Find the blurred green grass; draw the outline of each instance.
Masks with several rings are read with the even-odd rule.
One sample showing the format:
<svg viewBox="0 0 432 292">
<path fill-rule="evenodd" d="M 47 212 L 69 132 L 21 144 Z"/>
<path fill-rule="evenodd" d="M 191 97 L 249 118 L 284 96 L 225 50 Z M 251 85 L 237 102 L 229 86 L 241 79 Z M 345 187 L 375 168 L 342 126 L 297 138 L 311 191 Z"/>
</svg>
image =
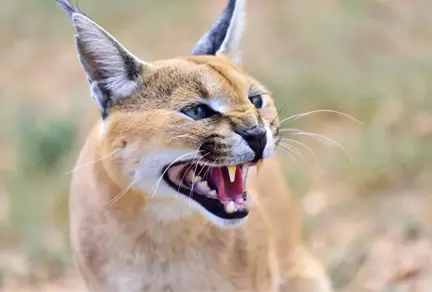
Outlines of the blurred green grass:
<svg viewBox="0 0 432 292">
<path fill-rule="evenodd" d="M 265 2 L 250 0 L 248 27 L 244 47 L 245 67 L 273 92 L 283 117 L 318 109 L 331 109 L 349 114 L 365 123 L 361 126 L 335 114 L 318 113 L 284 125 L 326 135 L 343 144 L 352 158 L 351 162 L 343 152 L 308 138 L 300 140 L 312 147 L 320 163 L 319 167 L 309 166 L 298 158 L 298 167 L 291 158 L 286 160 L 287 177 L 307 216 L 305 227 L 308 238 L 315 238 L 322 227 L 320 220 L 344 221 L 339 209 L 354 210 L 358 202 L 367 202 L 363 216 L 375 216 L 372 206 L 383 204 L 395 198 L 382 193 L 411 193 L 413 201 L 428 203 L 432 192 L 432 84 L 432 2 L 426 0 L 406 1 L 350 0 L 290 1 L 270 0 Z M 67 238 L 67 198 L 70 176 L 63 174 L 70 171 L 96 109 L 89 96 L 86 82 L 74 52 L 72 30 L 66 15 L 51 1 L 5 0 L 0 11 L 0 37 L 5 45 L 0 48 L 0 87 L 1 127 L 0 194 L 5 210 L 0 222 L 0 255 L 16 250 L 25 255 L 28 266 L 24 271 L 13 266 L 0 265 L 4 281 L 14 278 L 39 280 L 53 277 L 70 266 Z M 116 36 L 128 48 L 143 59 L 152 60 L 186 54 L 222 8 L 223 1 L 194 0 L 180 1 L 129 0 L 125 2 L 110 0 L 79 1 L 84 11 Z M 319 212 L 309 213 L 307 195 L 317 190 L 325 194 L 325 203 Z M 389 228 L 405 224 L 405 219 L 397 219 L 384 223 Z M 421 223 L 421 232 L 429 235 L 430 227 Z M 383 224 L 377 216 L 371 225 Z M 397 218 L 405 218 L 402 208 L 398 214 Z M 32 266 L 38 266 L 37 273 L 32 275 Z M 427 220 L 419 213 L 417 220 Z M 298 148 L 305 157 L 309 154 Z"/>
</svg>

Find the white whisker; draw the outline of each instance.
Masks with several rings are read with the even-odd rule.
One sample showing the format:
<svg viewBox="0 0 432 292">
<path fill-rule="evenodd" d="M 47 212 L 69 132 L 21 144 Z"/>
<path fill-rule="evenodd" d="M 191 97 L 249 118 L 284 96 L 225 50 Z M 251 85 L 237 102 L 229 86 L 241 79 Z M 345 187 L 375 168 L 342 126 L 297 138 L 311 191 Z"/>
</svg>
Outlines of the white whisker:
<svg viewBox="0 0 432 292">
<path fill-rule="evenodd" d="M 73 173 L 75 171 L 85 167 L 89 166 L 106 159 L 110 157 L 119 151 L 121 150 L 119 149 L 117 149 L 115 150 L 109 154 L 101 158 L 91 162 L 80 165 L 76 167 L 70 171 L 67 172 L 62 175 L 67 175 Z"/>
<path fill-rule="evenodd" d="M 192 151 L 194 152 L 187 153 L 180 156 L 168 165 L 156 182 L 155 184 L 152 188 L 150 192 L 150 196 L 152 197 L 154 196 L 159 185 L 163 178 L 163 177 L 168 170 L 174 163 L 178 161 L 182 158 L 186 156 L 194 154 L 197 151 Z"/>
<path fill-rule="evenodd" d="M 134 179 L 122 192 L 117 195 L 105 205 L 105 208 L 109 208 L 120 200 L 133 186 L 136 182 Z"/>
<path fill-rule="evenodd" d="M 277 149 L 282 151 L 283 153 L 287 155 L 293 160 L 296 165 L 296 166 L 300 168 L 300 167 L 297 161 L 293 155 L 286 149 L 281 147 L 282 148 L 277 148 Z"/>
<path fill-rule="evenodd" d="M 203 176 L 204 179 L 207 179 L 209 172 L 211 168 L 215 167 L 215 166 L 217 162 L 221 157 L 219 155 L 219 157 L 215 159 L 215 160 L 207 169 L 204 175 Z"/>
<path fill-rule="evenodd" d="M 291 136 L 292 135 L 301 135 L 314 137 L 319 138 L 327 142 L 332 145 L 336 146 L 337 147 L 345 153 L 350 161 L 351 162 L 352 162 L 352 158 L 348 151 L 340 144 L 332 139 L 331 139 L 327 137 L 316 133 L 306 132 L 299 129 L 283 129 L 279 131 L 282 132 L 289 132 Z"/>
<path fill-rule="evenodd" d="M 286 149 L 292 151 L 290 152 L 294 154 L 298 157 L 309 166 L 311 166 L 309 162 L 302 156 L 300 151 L 293 146 L 283 142 L 280 142 L 279 145 L 280 146 Z"/>
<path fill-rule="evenodd" d="M 189 199 L 191 199 L 191 198 L 194 188 L 196 180 L 194 179 L 193 183 L 192 181 L 192 185 L 189 195 Z M 203 157 L 204 159 L 205 154 L 204 156 L 200 157 L 197 162 L 195 168 L 194 173 L 194 177 L 195 179 L 195 175 L 198 167 L 199 162 Z M 190 206 L 190 201 L 189 202 L 189 208 Z"/>
<path fill-rule="evenodd" d="M 338 114 L 347 118 L 353 121 L 362 125 L 364 124 L 364 123 L 347 114 L 343 113 L 338 111 L 325 109 L 320 109 L 322 110 L 316 110 L 304 113 L 294 115 L 286 118 L 281 121 L 280 124 L 287 122 L 291 122 L 299 119 L 306 116 L 316 113 L 325 112 L 329 113 L 333 113 Z"/>
<path fill-rule="evenodd" d="M 200 147 L 204 144 L 201 144 L 198 148 L 195 155 L 193 161 L 192 159 L 191 163 L 188 168 L 184 173 L 182 177 L 179 185 L 177 189 L 177 196 L 179 195 L 179 191 L 182 183 L 185 177 L 195 162 L 199 153 Z M 198 160 L 196 163 L 198 163 L 200 159 L 206 156 L 208 154 L 205 154 L 199 159 Z"/>
<path fill-rule="evenodd" d="M 316 166 L 319 166 L 319 163 L 317 158 L 315 154 L 311 148 L 305 144 L 299 141 L 293 139 L 285 138 L 281 138 L 281 141 L 290 142 L 300 145 L 307 149 L 314 159 Z"/>
<path fill-rule="evenodd" d="M 187 169 L 184 173 L 180 181 L 180 183 L 177 189 L 177 196 L 178 196 L 180 189 L 181 186 L 183 181 L 187 174 L 193 166 L 193 164 L 190 164 Z"/>
</svg>

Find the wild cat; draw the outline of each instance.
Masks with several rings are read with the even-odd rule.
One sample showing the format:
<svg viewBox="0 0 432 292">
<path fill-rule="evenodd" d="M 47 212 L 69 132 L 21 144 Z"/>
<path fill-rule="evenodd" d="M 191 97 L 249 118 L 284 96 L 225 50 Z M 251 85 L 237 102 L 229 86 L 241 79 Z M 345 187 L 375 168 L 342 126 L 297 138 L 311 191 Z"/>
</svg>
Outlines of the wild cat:
<svg viewBox="0 0 432 292">
<path fill-rule="evenodd" d="M 241 67 L 238 49 L 244 25 L 246 0 L 230 0 L 220 17 L 197 43 L 189 56 L 153 62 L 142 61 L 132 54 L 109 33 L 66 0 L 56 0 L 72 20 L 79 59 L 87 76 L 92 97 L 100 109 L 101 117 L 89 135 L 76 165 L 92 163 L 74 173 L 70 197 L 70 223 L 71 237 L 76 263 L 89 290 L 106 292 L 173 291 L 331 291 L 331 285 L 322 267 L 305 248 L 301 236 L 300 219 L 285 179 L 275 148 L 280 140 L 278 113 L 268 90 Z"/>
</svg>

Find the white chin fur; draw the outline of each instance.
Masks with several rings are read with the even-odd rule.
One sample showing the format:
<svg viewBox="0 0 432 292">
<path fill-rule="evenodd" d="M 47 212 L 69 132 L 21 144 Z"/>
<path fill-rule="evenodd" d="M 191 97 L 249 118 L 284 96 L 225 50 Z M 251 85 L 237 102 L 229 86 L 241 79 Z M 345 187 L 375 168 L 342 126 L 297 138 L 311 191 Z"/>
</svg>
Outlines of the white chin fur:
<svg viewBox="0 0 432 292">
<path fill-rule="evenodd" d="M 247 217 L 240 219 L 224 219 L 214 215 L 197 202 L 194 200 L 187 198 L 184 194 L 175 193 L 175 196 L 169 196 L 173 199 L 168 202 L 165 200 L 159 203 L 157 201 L 149 205 L 146 210 L 152 212 L 152 217 L 163 223 L 175 223 L 192 215 L 196 212 L 199 212 L 212 223 L 222 228 L 232 228 L 237 227 L 244 223 L 247 219 Z M 164 182 L 167 188 L 172 188 Z M 167 195 L 163 196 L 167 198 Z"/>
<path fill-rule="evenodd" d="M 181 199 L 186 199 L 188 204 L 192 207 L 196 209 L 205 217 L 214 224 L 222 228 L 234 228 L 239 226 L 246 222 L 247 218 L 247 216 L 243 218 L 239 219 L 224 219 L 214 215 L 197 202 L 191 199 L 185 198 L 184 197 Z"/>
<path fill-rule="evenodd" d="M 207 211 L 205 212 L 209 213 L 206 215 L 209 220 L 216 225 L 222 228 L 235 228 L 240 226 L 247 221 L 247 216 L 243 218 L 239 219 L 223 219 L 214 215 Z"/>
</svg>

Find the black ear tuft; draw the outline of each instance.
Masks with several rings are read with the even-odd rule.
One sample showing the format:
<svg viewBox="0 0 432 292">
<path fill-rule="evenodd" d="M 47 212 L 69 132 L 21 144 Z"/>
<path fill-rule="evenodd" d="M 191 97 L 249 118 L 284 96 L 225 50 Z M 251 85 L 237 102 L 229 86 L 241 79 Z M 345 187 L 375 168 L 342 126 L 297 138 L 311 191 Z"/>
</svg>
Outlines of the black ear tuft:
<svg viewBox="0 0 432 292">
<path fill-rule="evenodd" d="M 225 54 L 235 59 L 238 57 L 238 47 L 242 37 L 245 5 L 246 0 L 229 0 L 228 4 L 220 17 L 212 26 L 208 32 L 200 39 L 192 51 L 192 55 L 216 55 Z"/>
<path fill-rule="evenodd" d="M 76 13 L 85 15 L 84 14 L 78 7 L 74 7 L 68 0 L 55 0 L 55 2 L 59 4 L 64 11 L 68 14 L 68 16 L 72 18 L 72 15 Z"/>
<path fill-rule="evenodd" d="M 226 37 L 230 23 L 234 13 L 235 4 L 236 0 L 230 0 L 219 19 L 214 23 L 210 29 L 200 40 L 195 47 L 192 52 L 193 55 L 215 55 L 221 46 Z"/>
</svg>

